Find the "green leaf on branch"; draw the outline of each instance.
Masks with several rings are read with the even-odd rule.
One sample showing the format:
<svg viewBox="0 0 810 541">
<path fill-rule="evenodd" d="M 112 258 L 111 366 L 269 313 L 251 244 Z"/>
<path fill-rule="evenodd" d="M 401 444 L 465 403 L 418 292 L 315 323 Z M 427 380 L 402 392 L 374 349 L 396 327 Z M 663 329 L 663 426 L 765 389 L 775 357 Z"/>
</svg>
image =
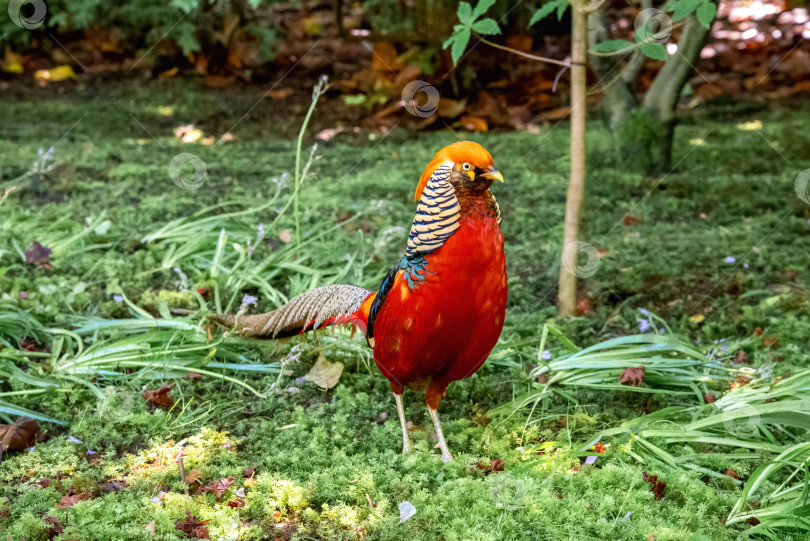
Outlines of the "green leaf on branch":
<svg viewBox="0 0 810 541">
<path fill-rule="evenodd" d="M 705 2 L 699 6 L 696 12 L 697 19 L 706 29 L 710 29 L 717 12 L 717 5 L 710 1 L 709 2 Z"/>
<path fill-rule="evenodd" d="M 610 53 L 620 51 L 634 46 L 634 44 L 628 40 L 618 39 L 608 40 L 601 42 L 597 44 L 595 49 L 597 52 Z"/>
<path fill-rule="evenodd" d="M 500 34 L 501 30 L 497 22 L 493 19 L 489 18 L 479 20 L 472 25 L 472 29 L 476 32 L 482 34 L 489 35 Z"/>
<path fill-rule="evenodd" d="M 528 25 L 532 26 L 552 13 L 556 8 L 557 12 L 558 20 L 561 19 L 569 4 L 568 0 L 553 0 L 544 4 L 534 13 Z"/>
<path fill-rule="evenodd" d="M 454 64 L 457 64 L 463 55 L 469 41 L 471 33 L 468 27 L 464 30 L 457 33 L 451 38 L 453 41 L 451 51 L 451 56 Z"/>
<path fill-rule="evenodd" d="M 459 21 L 463 24 L 467 26 L 471 25 L 474 19 L 471 5 L 467 2 L 460 2 L 457 10 L 457 14 Z"/>
<path fill-rule="evenodd" d="M 663 61 L 666 61 L 667 57 L 667 52 L 665 46 L 661 44 L 645 43 L 641 46 L 641 50 L 644 55 L 650 58 Z"/>
<path fill-rule="evenodd" d="M 480 17 L 495 3 L 495 0 L 479 0 L 479 1 L 474 10 L 472 16 L 472 20 L 478 19 Z"/>
<path fill-rule="evenodd" d="M 672 16 L 671 18 L 673 22 L 686 18 L 695 12 L 706 0 L 675 0 L 667 4 L 665 9 L 672 12 Z"/>
</svg>

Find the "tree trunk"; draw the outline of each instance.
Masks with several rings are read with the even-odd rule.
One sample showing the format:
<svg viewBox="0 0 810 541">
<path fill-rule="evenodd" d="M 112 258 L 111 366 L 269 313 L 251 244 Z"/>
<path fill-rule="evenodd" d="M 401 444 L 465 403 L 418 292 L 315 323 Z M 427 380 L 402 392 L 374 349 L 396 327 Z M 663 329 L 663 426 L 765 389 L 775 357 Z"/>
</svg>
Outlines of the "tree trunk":
<svg viewBox="0 0 810 541">
<path fill-rule="evenodd" d="M 620 59 L 616 57 L 591 56 L 591 66 L 606 86 L 604 104 L 608 114 L 610 127 L 616 132 L 621 153 L 631 168 L 646 174 L 663 175 L 671 170 L 672 146 L 676 121 L 676 108 L 684 87 L 694 70 L 693 66 L 698 62 L 700 53 L 710 37 L 710 31 L 701 25 L 696 17 L 692 16 L 687 19 L 675 53 L 669 56 L 639 105 L 634 89 L 636 76 L 646 59 L 639 52 L 635 52 L 619 77 L 612 71 Z M 599 42 L 609 38 L 602 8 L 593 15 L 589 34 L 592 47 Z M 649 0 L 645 0 L 642 7 L 646 7 Z"/>
<path fill-rule="evenodd" d="M 571 165 L 569 184 L 567 193 L 563 243 L 558 295 L 561 315 L 571 316 L 576 314 L 577 277 L 575 271 L 578 250 L 574 248 L 578 240 L 579 214 L 584 194 L 585 172 L 586 61 L 588 34 L 588 14 L 586 10 L 587 2 L 583 0 L 572 0 L 572 55 L 571 78 L 571 137 L 570 141 Z"/>
</svg>

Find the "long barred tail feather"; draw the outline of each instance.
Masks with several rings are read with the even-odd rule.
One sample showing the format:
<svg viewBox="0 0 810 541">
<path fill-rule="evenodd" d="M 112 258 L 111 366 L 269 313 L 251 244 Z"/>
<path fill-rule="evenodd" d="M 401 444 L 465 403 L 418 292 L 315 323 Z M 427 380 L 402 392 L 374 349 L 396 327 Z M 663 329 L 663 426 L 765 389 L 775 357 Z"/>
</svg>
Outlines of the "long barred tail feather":
<svg viewBox="0 0 810 541">
<path fill-rule="evenodd" d="M 362 287 L 352 285 L 338 284 L 319 287 L 297 296 L 284 305 L 275 310 L 262 314 L 246 315 L 216 314 L 209 316 L 211 320 L 246 337 L 277 339 L 298 335 L 308 331 L 320 329 L 328 325 L 336 325 L 352 323 L 356 325 L 362 324 L 364 333 L 368 317 L 368 309 L 371 303 L 366 303 L 375 293 Z"/>
</svg>

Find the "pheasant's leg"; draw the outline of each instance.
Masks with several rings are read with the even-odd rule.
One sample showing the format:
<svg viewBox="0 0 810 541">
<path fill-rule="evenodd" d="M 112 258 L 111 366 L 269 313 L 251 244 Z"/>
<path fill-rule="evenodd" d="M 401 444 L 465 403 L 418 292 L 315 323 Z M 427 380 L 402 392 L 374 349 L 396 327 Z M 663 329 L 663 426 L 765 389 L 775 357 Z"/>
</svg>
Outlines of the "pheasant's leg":
<svg viewBox="0 0 810 541">
<path fill-rule="evenodd" d="M 438 445 L 441 451 L 441 458 L 444 464 L 453 460 L 442 431 L 437 410 L 428 406 L 428 409 L 435 428 L 438 440 Z"/>
<path fill-rule="evenodd" d="M 407 424 L 401 394 L 394 393 L 398 413 L 401 425 L 403 436 L 403 454 L 410 452 L 414 448 L 408 434 Z"/>
</svg>

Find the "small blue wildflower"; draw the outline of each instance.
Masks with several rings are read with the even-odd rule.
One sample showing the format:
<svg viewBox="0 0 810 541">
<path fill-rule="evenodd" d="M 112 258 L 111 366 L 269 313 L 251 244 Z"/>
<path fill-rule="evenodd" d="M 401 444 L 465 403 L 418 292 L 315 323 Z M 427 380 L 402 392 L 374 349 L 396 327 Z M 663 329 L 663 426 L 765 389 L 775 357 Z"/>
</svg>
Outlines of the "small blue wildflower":
<svg viewBox="0 0 810 541">
<path fill-rule="evenodd" d="M 124 302 L 123 301 L 123 296 L 116 294 L 113 295 L 113 300 L 118 303 Z"/>
<path fill-rule="evenodd" d="M 631 513 L 629 510 L 625 516 L 624 515 L 624 520 L 628 520 L 631 515 Z"/>
<path fill-rule="evenodd" d="M 736 262 L 736 258 L 732 256 L 729 256 L 724 259 L 724 262 L 728 264 L 732 264 Z"/>
<path fill-rule="evenodd" d="M 641 333 L 644 333 L 650 330 L 651 326 L 648 320 L 640 318 L 637 318 L 639 329 Z"/>
<path fill-rule="evenodd" d="M 647 309 L 641 308 L 640 307 L 639 311 L 642 315 L 646 317 L 650 317 L 650 313 Z"/>
<path fill-rule="evenodd" d="M 250 295 L 245 295 L 242 300 L 242 306 L 253 305 L 253 306 L 257 306 L 257 297 Z"/>
<path fill-rule="evenodd" d="M 596 462 L 598 457 L 596 456 L 587 456 L 585 460 L 585 465 L 592 465 Z"/>
<path fill-rule="evenodd" d="M 541 355 L 541 359 L 546 360 L 550 360 L 552 357 L 551 352 L 548 350 L 544 350 Z"/>
<path fill-rule="evenodd" d="M 748 263 L 744 263 L 743 267 L 746 269 L 750 268 L 749 267 L 749 264 Z"/>
<path fill-rule="evenodd" d="M 86 453 L 86 455 L 95 455 L 98 453 L 92 450 L 87 450 Z"/>
<path fill-rule="evenodd" d="M 84 443 L 83 442 L 77 438 L 71 435 L 69 435 L 68 438 L 69 441 L 73 443 L 80 444 Z"/>
</svg>

